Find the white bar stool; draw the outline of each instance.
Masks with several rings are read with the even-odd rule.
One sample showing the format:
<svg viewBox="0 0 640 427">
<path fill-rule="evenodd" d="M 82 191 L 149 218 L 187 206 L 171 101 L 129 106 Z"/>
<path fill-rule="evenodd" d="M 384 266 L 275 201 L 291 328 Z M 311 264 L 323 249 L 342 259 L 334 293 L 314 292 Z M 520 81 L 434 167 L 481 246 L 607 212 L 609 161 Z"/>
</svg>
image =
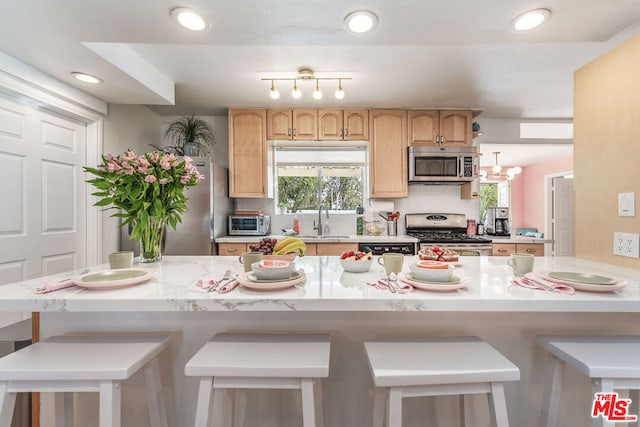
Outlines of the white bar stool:
<svg viewBox="0 0 640 427">
<path fill-rule="evenodd" d="M 244 389 L 301 389 L 303 423 L 304 427 L 323 427 L 320 378 L 327 378 L 329 371 L 330 337 L 325 334 L 244 334 L 221 333 L 216 335 L 197 352 L 185 366 L 185 375 L 200 377 L 200 381 L 195 423 L 195 427 L 208 427 L 213 397 L 222 404 L 222 411 L 215 418 L 224 425 L 243 425 L 244 407 L 234 407 L 233 401 L 238 400 L 238 406 L 244 406 L 243 395 L 235 392 Z"/>
<path fill-rule="evenodd" d="M 448 337 L 440 338 L 396 339 L 367 341 L 364 344 L 376 390 L 374 405 L 373 427 L 382 427 L 386 408 L 386 427 L 400 427 L 402 423 L 402 398 L 407 397 L 416 397 L 450 395 L 460 395 L 460 417 L 463 425 L 468 425 L 472 422 L 469 407 L 471 403 L 471 394 L 487 393 L 493 410 L 490 410 L 493 425 L 500 427 L 508 426 L 507 410 L 503 382 L 520 380 L 520 370 L 500 353 L 488 344 L 476 337 Z"/>
<path fill-rule="evenodd" d="M 99 392 L 99 427 L 121 427 L 121 392 L 120 383 L 144 367 L 146 381 L 151 426 L 167 427 L 167 421 L 157 360 L 156 356 L 169 345 L 169 338 L 165 336 L 129 336 L 125 337 L 105 336 L 96 337 L 88 336 L 57 336 L 43 340 L 0 359 L 0 427 L 6 427 L 10 425 L 17 392 L 55 392 L 54 405 L 55 414 L 54 423 L 55 427 L 73 426 L 73 396 L 68 392 Z"/>
<path fill-rule="evenodd" d="M 562 385 L 562 376 L 565 365 L 569 364 L 583 374 L 591 379 L 593 396 L 597 393 L 611 393 L 618 389 L 631 390 L 630 396 L 633 404 L 629 409 L 629 415 L 638 415 L 638 405 L 640 397 L 640 336 L 539 336 L 538 343 L 550 353 L 550 361 L 548 367 L 544 394 L 546 398 L 543 406 L 541 427 L 551 427 L 556 425 L 556 419 Z M 593 427 L 615 426 L 615 422 L 609 422 L 602 416 L 598 416 L 593 419 Z M 636 425 L 640 426 L 640 420 Z"/>
</svg>

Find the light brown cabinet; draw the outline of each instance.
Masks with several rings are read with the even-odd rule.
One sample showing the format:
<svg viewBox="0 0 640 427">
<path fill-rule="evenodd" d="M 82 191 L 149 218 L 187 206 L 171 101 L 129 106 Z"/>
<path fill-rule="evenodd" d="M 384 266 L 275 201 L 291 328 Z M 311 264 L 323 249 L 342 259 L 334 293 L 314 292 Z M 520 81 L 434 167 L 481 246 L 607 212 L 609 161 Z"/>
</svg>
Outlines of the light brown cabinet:
<svg viewBox="0 0 640 427">
<path fill-rule="evenodd" d="M 370 110 L 369 178 L 370 198 L 401 198 L 408 197 L 407 154 L 407 140 L 406 136 L 407 122 L 407 112 L 400 110 Z"/>
<path fill-rule="evenodd" d="M 229 197 L 259 198 L 272 197 L 272 187 L 269 179 L 268 154 L 266 132 L 266 111 L 262 109 L 229 110 Z"/>
<path fill-rule="evenodd" d="M 218 255 L 225 256 L 240 256 L 243 252 L 247 252 L 248 245 L 245 243 L 218 243 Z"/>
<path fill-rule="evenodd" d="M 514 253 L 527 253 L 532 254 L 535 256 L 544 256 L 544 244 L 540 243 L 529 244 L 521 243 L 492 243 L 492 256 L 508 256 Z"/>
<path fill-rule="evenodd" d="M 369 110 L 318 110 L 318 140 L 369 140 Z"/>
<path fill-rule="evenodd" d="M 342 252 L 347 251 L 357 251 L 358 245 L 357 243 L 317 243 L 316 250 L 316 254 L 319 256 L 325 255 L 334 256 L 339 256 Z"/>
<path fill-rule="evenodd" d="M 470 110 L 410 110 L 408 113 L 408 125 L 409 145 L 472 145 L 472 124 L 473 112 Z"/>
<path fill-rule="evenodd" d="M 318 140 L 318 110 L 302 109 L 295 110 L 283 109 L 271 109 L 267 111 L 267 140 Z"/>
</svg>

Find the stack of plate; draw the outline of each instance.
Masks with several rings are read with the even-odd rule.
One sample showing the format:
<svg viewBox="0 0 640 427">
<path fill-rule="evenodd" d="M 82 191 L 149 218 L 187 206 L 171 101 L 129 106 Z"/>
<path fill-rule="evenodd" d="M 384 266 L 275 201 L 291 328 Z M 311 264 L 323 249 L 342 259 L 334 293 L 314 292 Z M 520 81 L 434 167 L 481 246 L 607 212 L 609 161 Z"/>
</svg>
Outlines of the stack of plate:
<svg viewBox="0 0 640 427">
<path fill-rule="evenodd" d="M 452 275 L 449 281 L 444 282 L 426 281 L 417 279 L 412 276 L 411 273 L 399 273 L 398 278 L 402 281 L 409 284 L 418 289 L 436 291 L 450 291 L 460 289 L 465 287 L 469 284 L 469 279 L 465 277 L 460 277 L 456 275 Z"/>
<path fill-rule="evenodd" d="M 562 284 L 570 286 L 577 290 L 596 292 L 608 292 L 617 290 L 625 287 L 629 284 L 627 281 L 615 279 L 610 277 L 585 273 L 557 271 L 551 272 L 543 272 L 539 273 L 540 277 L 548 281 Z"/>
<path fill-rule="evenodd" d="M 258 279 L 253 272 L 249 271 L 250 272 L 241 273 L 237 278 L 239 284 L 247 288 L 258 290 L 275 290 L 284 289 L 298 285 L 304 285 L 306 282 L 306 276 L 303 271 L 294 270 L 288 278 L 282 279 Z"/>
</svg>

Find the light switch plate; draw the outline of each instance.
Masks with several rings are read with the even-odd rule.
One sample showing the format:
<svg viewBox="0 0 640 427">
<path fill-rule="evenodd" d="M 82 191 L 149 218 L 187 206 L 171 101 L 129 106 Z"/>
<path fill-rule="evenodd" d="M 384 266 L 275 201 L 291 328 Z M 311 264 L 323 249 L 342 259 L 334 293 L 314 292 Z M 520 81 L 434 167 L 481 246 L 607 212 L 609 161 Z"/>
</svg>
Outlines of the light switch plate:
<svg viewBox="0 0 640 427">
<path fill-rule="evenodd" d="M 640 258 L 640 234 L 630 233 L 614 232 L 613 250 L 613 254 L 615 255 L 633 258 Z"/>
<path fill-rule="evenodd" d="M 628 192 L 626 193 L 618 193 L 618 216 L 626 216 L 635 217 L 635 192 Z"/>
</svg>

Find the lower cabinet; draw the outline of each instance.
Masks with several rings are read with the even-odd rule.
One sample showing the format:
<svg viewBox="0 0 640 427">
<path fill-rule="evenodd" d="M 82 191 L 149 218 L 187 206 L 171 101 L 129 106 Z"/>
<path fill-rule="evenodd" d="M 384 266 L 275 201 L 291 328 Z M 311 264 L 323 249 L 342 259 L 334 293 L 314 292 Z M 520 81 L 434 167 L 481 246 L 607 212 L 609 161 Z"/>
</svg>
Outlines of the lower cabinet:
<svg viewBox="0 0 640 427">
<path fill-rule="evenodd" d="M 544 256 L 544 244 L 540 243 L 531 244 L 519 243 L 492 243 L 492 256 L 508 256 L 514 253 L 525 253 L 532 254 L 535 256 Z"/>
<path fill-rule="evenodd" d="M 247 252 L 248 244 L 244 243 L 218 243 L 218 255 L 225 256 L 233 256 L 231 255 L 240 256 L 243 252 Z"/>
<path fill-rule="evenodd" d="M 358 251 L 358 243 L 317 243 L 316 254 L 320 256 L 325 255 L 334 255 L 339 256 L 342 252 L 347 251 Z"/>
</svg>

